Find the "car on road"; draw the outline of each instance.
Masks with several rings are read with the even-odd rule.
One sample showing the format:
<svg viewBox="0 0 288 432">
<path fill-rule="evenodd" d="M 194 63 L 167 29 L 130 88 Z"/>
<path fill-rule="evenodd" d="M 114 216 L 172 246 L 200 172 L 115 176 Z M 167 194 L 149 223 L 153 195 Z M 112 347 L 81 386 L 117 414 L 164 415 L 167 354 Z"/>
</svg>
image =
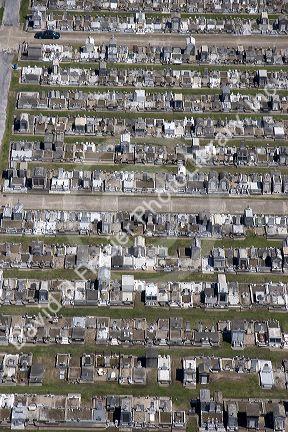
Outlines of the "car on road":
<svg viewBox="0 0 288 432">
<path fill-rule="evenodd" d="M 37 39 L 59 39 L 60 37 L 60 33 L 52 30 L 46 30 L 44 31 L 36 32 L 34 37 Z"/>
</svg>

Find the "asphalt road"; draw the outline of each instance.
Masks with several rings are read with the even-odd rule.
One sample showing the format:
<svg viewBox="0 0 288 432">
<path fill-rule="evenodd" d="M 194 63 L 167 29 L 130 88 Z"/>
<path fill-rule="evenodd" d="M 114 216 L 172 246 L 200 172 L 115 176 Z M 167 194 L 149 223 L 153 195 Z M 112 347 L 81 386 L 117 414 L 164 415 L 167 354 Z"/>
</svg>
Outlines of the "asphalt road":
<svg viewBox="0 0 288 432">
<path fill-rule="evenodd" d="M 252 46 L 262 48 L 269 48 L 273 46 L 280 48 L 288 48 L 287 36 L 251 36 L 217 35 L 207 34 L 205 35 L 194 35 L 196 39 L 196 44 L 198 47 L 202 45 L 227 46 Z M 118 44 L 125 44 L 129 46 L 138 45 L 138 46 L 157 45 L 170 46 L 172 45 L 181 47 L 185 46 L 187 36 L 166 34 L 125 34 L 115 33 L 114 35 Z M 39 40 L 34 39 L 34 32 L 26 32 L 14 27 L 3 27 L 0 31 L 0 49 L 12 49 L 17 50 L 19 45 L 24 42 L 28 42 L 34 44 L 39 44 Z M 78 44 L 83 45 L 89 33 L 77 32 L 62 32 L 60 40 L 51 41 L 54 43 Z M 104 32 L 102 33 L 90 33 L 95 39 L 97 44 L 101 44 L 107 42 L 111 39 L 112 34 Z"/>
<path fill-rule="evenodd" d="M 4 52 L 0 52 L 0 95 L 1 93 L 0 102 L 0 143 L 2 143 L 3 136 L 5 131 L 6 117 L 6 108 L 7 106 L 9 89 L 11 77 L 11 63 L 13 56 Z"/>
<path fill-rule="evenodd" d="M 5 0 L 5 5 L 3 17 L 3 21 L 2 22 L 4 26 L 11 26 L 18 27 L 19 25 L 19 16 L 20 4 L 21 0 Z"/>
<path fill-rule="evenodd" d="M 196 44 L 198 47 L 202 45 L 229 46 L 238 46 L 238 45 L 259 47 L 260 48 L 276 46 L 279 48 L 288 48 L 287 36 L 268 36 L 262 35 L 261 37 L 257 36 L 240 36 L 221 34 L 217 35 L 209 34 L 205 34 L 201 35 L 197 34 L 193 36 L 196 38 Z M 114 35 L 117 43 L 130 46 L 136 45 L 141 46 L 147 46 L 147 44 L 169 46 L 174 45 L 182 47 L 186 45 L 187 36 L 175 34 L 132 34 L 128 33 L 124 34 L 116 33 Z M 69 42 L 74 44 L 78 43 L 80 44 L 84 43 L 89 33 L 77 32 L 62 32 L 60 42 Z M 92 33 L 89 34 L 94 37 L 97 44 L 101 44 L 110 41 L 112 34 L 107 32 L 99 33 Z M 25 41 L 29 41 L 34 42 L 34 34 L 26 33 Z"/>
<path fill-rule="evenodd" d="M 0 194 L 0 205 L 14 205 L 18 202 L 22 203 L 26 209 L 74 210 L 101 211 L 126 211 L 133 212 L 140 208 L 142 209 L 161 212 L 190 212 L 209 211 L 212 213 L 242 213 L 244 209 L 250 206 L 254 212 L 261 214 L 271 214 L 288 215 L 288 200 L 284 199 L 266 199 L 262 197 L 222 198 L 208 197 L 200 198 L 174 197 L 169 201 L 164 195 L 161 202 L 157 197 L 138 196 L 104 195 L 64 195 L 8 194 L 4 196 Z"/>
</svg>

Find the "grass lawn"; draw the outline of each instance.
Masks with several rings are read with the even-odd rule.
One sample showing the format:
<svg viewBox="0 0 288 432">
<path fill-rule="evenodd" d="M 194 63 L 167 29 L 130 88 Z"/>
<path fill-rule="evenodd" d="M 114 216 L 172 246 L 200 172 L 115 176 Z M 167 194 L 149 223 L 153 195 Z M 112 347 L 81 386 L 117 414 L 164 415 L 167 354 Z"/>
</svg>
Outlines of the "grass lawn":
<svg viewBox="0 0 288 432">
<path fill-rule="evenodd" d="M 259 19 L 259 15 L 255 14 L 251 14 L 239 13 L 240 14 L 232 13 L 192 13 L 180 12 L 179 15 L 183 18 L 191 18 L 204 17 L 207 19 L 235 19 L 240 20 L 238 19 L 248 20 Z M 100 16 L 121 17 L 132 17 L 135 15 L 133 11 L 111 11 L 99 10 L 89 12 L 89 16 L 90 15 L 94 17 Z M 146 16 L 150 18 L 161 18 L 165 17 L 167 20 L 173 14 L 166 12 L 153 11 L 151 12 L 147 12 Z M 69 10 L 67 13 L 68 15 L 77 16 L 83 16 L 83 11 L 73 11 Z M 277 19 L 279 15 L 273 14 L 268 14 L 270 20 Z M 56 8 L 55 12 L 60 12 Z M 50 12 L 54 9 L 49 9 Z"/>
<path fill-rule="evenodd" d="M 31 168 L 35 167 L 44 166 L 51 170 L 60 168 L 64 168 L 69 171 L 76 170 L 85 170 L 89 171 L 100 170 L 107 172 L 115 172 L 119 171 L 155 173 L 162 172 L 177 173 L 177 166 L 169 165 L 160 165 L 128 164 L 116 164 L 112 165 L 104 163 L 97 164 L 81 163 L 68 163 L 64 162 L 60 163 L 51 163 L 31 162 L 27 165 Z"/>
<path fill-rule="evenodd" d="M 233 239 L 208 240 L 204 239 L 201 243 L 202 249 L 202 256 L 209 255 L 213 247 L 230 248 L 244 248 L 255 247 L 259 248 L 270 247 L 276 247 L 280 248 L 282 245 L 282 241 L 278 240 L 269 240 L 265 237 L 258 236 L 254 235 L 250 235 L 248 234 L 245 238 Z"/>
<path fill-rule="evenodd" d="M 192 70 L 202 71 L 206 70 L 221 71 L 227 71 L 233 69 L 245 71 L 255 72 L 255 73 L 259 70 L 259 66 L 251 65 L 237 65 L 233 64 L 227 65 L 217 65 L 207 64 L 203 65 L 192 63 L 194 64 L 183 64 L 179 65 L 167 64 L 159 64 L 121 63 L 107 63 L 107 68 L 114 69 L 137 69 L 139 68 L 147 70 L 171 69 Z M 86 62 L 66 61 L 68 62 L 63 61 L 61 64 L 66 67 L 78 68 L 97 69 L 99 68 L 99 62 Z M 47 66 L 47 62 L 37 61 L 21 60 L 17 62 L 19 66 L 34 65 L 40 65 Z M 265 69 L 267 69 L 270 71 L 280 71 L 285 69 L 285 65 L 265 65 Z"/>
<path fill-rule="evenodd" d="M 191 13 L 187 12 L 180 12 L 179 15 L 183 18 L 189 18 L 194 19 L 198 17 L 204 17 L 207 19 L 224 19 L 251 20 L 255 20 L 259 19 L 259 15 L 255 14 L 237 13 L 209 13 L 195 12 Z M 123 11 L 119 10 L 115 11 L 107 10 L 97 10 L 93 11 L 89 11 L 89 15 L 94 17 L 103 16 L 116 17 L 118 16 L 122 18 L 129 17 L 134 17 L 135 14 L 134 11 Z M 145 13 L 148 18 L 162 18 L 169 19 L 174 13 L 155 11 Z M 72 10 L 68 10 L 66 14 L 73 16 L 83 16 L 83 11 Z M 270 14 L 269 12 L 268 16 L 270 20 L 276 20 L 279 16 L 276 14 Z M 54 11 L 59 14 L 61 11 L 50 8 L 49 7 L 48 11 Z"/>
<path fill-rule="evenodd" d="M 36 92 L 43 91 L 48 92 L 52 90 L 63 92 L 64 91 L 80 91 L 84 93 L 99 93 L 104 92 L 129 93 L 133 92 L 138 88 L 134 86 L 126 87 L 117 86 L 113 87 L 109 86 L 72 86 L 50 85 L 41 85 L 18 83 L 15 87 L 18 92 Z M 202 95 L 221 94 L 221 90 L 218 88 L 210 88 L 206 87 L 200 88 L 188 88 L 168 86 L 166 87 L 161 87 L 145 88 L 147 94 L 154 94 L 165 93 L 174 91 L 186 95 Z M 232 92 L 248 95 L 255 95 L 263 93 L 263 89 L 255 88 L 239 89 L 235 88 Z M 288 95 L 288 90 L 283 90 L 279 89 L 276 94 L 284 95 Z"/>
<path fill-rule="evenodd" d="M 288 145 L 288 141 L 284 140 L 262 139 L 256 138 L 258 139 L 249 138 L 251 139 L 245 138 L 242 139 L 236 138 L 227 139 L 226 146 L 234 146 L 238 147 L 242 144 L 245 144 L 245 146 L 253 148 L 255 147 L 268 146 L 284 146 Z M 200 137 L 200 145 L 204 146 L 210 143 L 212 139 L 201 139 Z M 216 141 L 214 144 L 216 147 L 220 145 Z"/>
<path fill-rule="evenodd" d="M 253 359 L 254 358 L 259 358 L 269 360 L 276 366 L 280 367 L 283 360 L 287 359 L 287 352 L 282 350 L 270 350 L 266 348 L 254 347 L 247 347 L 240 351 L 232 350 L 230 346 L 227 342 L 223 342 L 222 347 L 210 349 L 208 348 L 182 347 L 174 347 L 168 348 L 162 347 L 158 347 L 158 353 L 163 355 L 167 354 L 171 355 L 173 362 L 179 364 L 179 363 L 183 357 L 194 356 L 200 357 L 213 355 L 214 357 L 229 358 L 240 356 Z M 129 354 L 140 357 L 145 356 L 146 350 L 144 346 L 138 347 L 132 346 L 127 347 L 119 346 L 108 347 L 89 343 L 90 344 L 49 345 L 49 361 L 53 363 L 53 360 L 57 353 L 65 353 L 67 352 L 74 356 L 79 357 L 84 353 L 91 353 L 95 352 L 100 353 L 110 353 Z M 31 346 L 27 346 L 22 349 L 22 352 L 32 352 L 36 358 L 43 358 L 47 352 L 47 345 L 33 345 Z M 5 347 L 5 352 L 11 353 L 15 352 L 15 348 L 10 346 Z"/>
<path fill-rule="evenodd" d="M 192 172 L 196 169 L 200 172 L 219 172 L 217 173 L 227 172 L 235 174 L 239 173 L 239 172 L 248 174 L 255 173 L 263 174 L 267 172 L 273 173 L 274 172 L 288 173 L 288 166 L 276 166 L 272 167 L 267 165 L 262 167 L 256 166 L 243 166 L 227 165 L 221 166 L 209 165 L 205 166 L 205 165 L 198 167 L 192 162 L 188 160 L 188 161 L 185 165 L 188 171 Z M 266 143 L 259 144 L 264 148 Z M 213 140 L 216 141 L 214 145 L 217 147 L 217 140 Z"/>
<path fill-rule="evenodd" d="M 31 243 L 31 241 L 42 241 L 47 244 L 52 245 L 58 244 L 75 245 L 83 245 L 81 244 L 90 245 L 99 245 L 108 244 L 112 240 L 108 237 L 92 236 L 81 236 L 77 233 L 73 234 L 62 235 L 52 236 L 32 236 L 34 235 L 26 236 L 27 235 L 19 236 L 13 236 L 0 235 L 0 242 L 2 243 L 6 242 L 13 243 L 21 243 L 26 246 L 29 246 Z"/>
<path fill-rule="evenodd" d="M 188 320 L 191 324 L 192 328 L 198 328 L 199 322 L 206 326 L 214 325 L 220 320 L 226 321 L 240 319 L 251 321 L 257 321 L 278 320 L 283 330 L 288 332 L 288 323 L 286 314 L 282 312 L 278 312 L 265 309 L 249 309 L 240 311 L 231 309 L 210 310 L 197 308 L 180 310 L 161 307 L 155 308 L 151 307 L 147 307 L 142 303 L 138 302 L 134 308 L 127 308 L 123 307 L 117 308 L 106 308 L 86 306 L 80 306 L 68 308 L 63 308 L 58 312 L 63 316 L 71 317 L 74 316 L 106 316 L 117 319 L 125 317 L 130 319 L 142 317 L 146 318 L 148 322 L 154 322 L 159 318 L 182 317 L 184 323 Z M 35 307 L 18 306 L 12 305 L 11 306 L 1 305 L 1 314 L 12 315 L 35 314 L 39 308 Z M 75 274 L 74 280 L 80 278 Z M 213 347 L 213 353 L 216 351 Z"/>
<path fill-rule="evenodd" d="M 145 68 L 145 70 L 150 70 L 157 69 L 155 70 L 164 69 L 176 69 L 193 70 L 202 71 L 210 69 L 214 71 L 225 71 L 233 69 L 245 71 L 251 71 L 256 73 L 257 69 L 258 71 L 260 66 L 239 64 L 237 65 L 233 64 L 225 65 L 220 65 L 187 63 L 178 65 L 170 64 L 149 64 L 117 63 L 107 63 L 107 68 L 115 69 L 113 68 L 130 69 Z M 285 65 L 265 65 L 265 69 L 267 69 L 270 71 L 277 71 L 285 69 Z M 77 65 L 78 63 L 75 62 L 71 64 Z"/>
<path fill-rule="evenodd" d="M 145 386 L 140 386 L 130 385 L 129 387 L 110 382 L 109 384 L 105 383 L 98 383 L 93 385 L 89 384 L 71 384 L 61 382 L 61 385 L 57 384 L 48 383 L 40 387 L 15 386 L 11 387 L 2 385 L 1 389 L 3 393 L 10 393 L 13 388 L 13 393 L 52 394 L 60 394 L 77 393 L 81 392 L 81 395 L 84 401 L 89 402 L 93 396 L 98 395 L 106 396 L 107 394 L 120 395 L 129 393 L 134 396 L 171 396 L 175 406 L 184 409 L 189 409 L 190 402 L 192 398 L 196 399 L 199 394 L 199 385 L 197 389 L 187 389 L 183 387 L 181 383 L 173 383 L 173 385 L 166 387 L 161 387 L 157 384 L 149 384 Z M 285 399 L 287 396 L 287 391 L 278 389 L 270 390 L 263 390 L 259 387 L 258 378 L 255 376 L 242 376 L 240 382 L 233 383 L 229 381 L 218 382 L 214 387 L 212 383 L 209 387 L 213 394 L 213 390 L 221 391 L 224 398 L 247 398 L 251 397 L 258 398 L 268 398 Z"/>
<path fill-rule="evenodd" d="M 23 26 L 25 24 L 28 13 L 29 8 L 30 4 L 30 0 L 21 0 L 20 9 L 20 22 Z M 10 1 L 12 0 L 8 0 Z"/>
<path fill-rule="evenodd" d="M 117 111 L 113 112 L 107 111 L 74 111 L 64 110 L 60 111 L 50 110 L 29 110 L 17 109 L 17 113 L 26 112 L 37 117 L 39 114 L 46 115 L 51 115 L 61 117 L 74 117 L 88 116 L 100 118 L 124 118 L 128 119 L 149 118 L 165 119 L 170 120 L 174 119 L 177 120 L 187 118 L 187 113 L 183 112 L 168 112 L 170 113 L 162 112 L 133 112 Z M 224 120 L 227 119 L 237 119 L 238 117 L 241 119 L 249 118 L 256 119 L 263 119 L 263 113 L 256 114 L 250 113 L 245 114 L 243 113 L 238 114 L 234 113 L 221 113 L 223 112 L 215 113 L 208 112 L 202 113 L 194 113 L 190 112 L 188 116 L 194 117 L 220 119 Z M 273 116 L 274 120 L 287 120 L 288 114 L 281 114 Z"/>
<path fill-rule="evenodd" d="M 117 87 L 105 86 L 101 87 L 95 86 L 75 86 L 45 85 L 25 84 L 19 83 L 17 87 L 18 92 L 36 92 L 43 91 L 48 92 L 52 90 L 59 91 L 80 91 L 84 93 L 97 93 L 106 92 L 127 93 L 131 93 L 138 89 L 135 87 L 127 87 L 115 86 Z M 145 88 L 147 94 L 155 94 L 171 92 L 175 89 L 176 92 L 184 94 L 220 94 L 219 89 L 213 89 L 207 88 L 195 89 L 189 88 L 189 89 L 177 87 L 159 87 L 151 88 Z M 260 91 L 255 89 L 251 89 L 251 94 L 257 93 Z M 239 93 L 246 93 L 243 89 L 239 89 Z M 247 91 L 249 95 L 249 88 Z M 286 93 L 288 94 L 288 90 Z"/>
<path fill-rule="evenodd" d="M 198 423 L 197 416 L 192 416 L 194 417 L 190 417 L 187 424 L 186 432 L 198 432 L 199 428 L 198 427 Z"/>
<path fill-rule="evenodd" d="M 71 269 L 59 269 L 37 270 L 24 270 L 12 269 L 10 270 L 4 270 L 4 276 L 8 278 L 28 279 L 43 280 L 50 280 L 54 279 L 61 280 L 78 280 L 79 276 L 76 275 L 75 270 Z M 87 279 L 91 279 L 91 280 L 95 279 L 95 274 L 87 272 L 86 275 Z"/>
</svg>

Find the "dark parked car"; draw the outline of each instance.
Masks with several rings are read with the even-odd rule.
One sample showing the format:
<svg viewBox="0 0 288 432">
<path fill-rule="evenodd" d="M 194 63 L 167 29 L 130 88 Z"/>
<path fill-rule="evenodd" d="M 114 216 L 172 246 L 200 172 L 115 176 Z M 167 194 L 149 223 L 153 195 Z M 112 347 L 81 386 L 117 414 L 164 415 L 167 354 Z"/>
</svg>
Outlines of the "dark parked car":
<svg viewBox="0 0 288 432">
<path fill-rule="evenodd" d="M 41 31 L 36 33 L 34 37 L 37 39 L 59 39 L 60 37 L 60 33 L 52 30 L 44 30 L 46 31 Z"/>
</svg>

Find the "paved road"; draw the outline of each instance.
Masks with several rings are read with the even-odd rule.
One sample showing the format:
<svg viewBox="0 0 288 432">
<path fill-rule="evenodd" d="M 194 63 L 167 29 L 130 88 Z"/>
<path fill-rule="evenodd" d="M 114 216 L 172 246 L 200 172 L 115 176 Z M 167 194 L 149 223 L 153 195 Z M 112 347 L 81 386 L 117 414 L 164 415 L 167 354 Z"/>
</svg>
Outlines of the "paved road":
<svg viewBox="0 0 288 432">
<path fill-rule="evenodd" d="M 197 46 L 206 45 L 229 46 L 236 46 L 240 45 L 247 46 L 255 46 L 260 48 L 267 47 L 276 46 L 280 48 L 288 48 L 287 36 L 270 37 L 264 35 L 259 38 L 259 36 L 249 36 L 217 35 L 207 34 L 205 35 L 194 35 Z M 117 43 L 122 44 L 145 46 L 149 44 L 168 46 L 173 45 L 184 47 L 186 43 L 187 36 L 172 34 L 145 34 L 121 34 L 115 33 L 115 36 Z M 72 32 L 68 33 L 62 33 L 61 38 L 59 42 L 84 43 L 87 37 L 87 33 L 79 32 Z M 108 42 L 111 38 L 111 33 L 104 32 L 98 34 L 90 33 L 95 39 L 98 44 Z M 33 42 L 34 40 L 34 34 L 26 33 L 26 40 Z"/>
<path fill-rule="evenodd" d="M 230 35 L 216 35 L 208 34 L 206 35 L 194 35 L 197 46 L 206 45 L 229 46 L 236 46 L 241 45 L 245 46 L 270 47 L 274 45 L 280 48 L 287 48 L 288 44 L 287 41 L 287 37 L 278 37 L 260 36 L 242 36 L 242 37 Z M 159 35 L 155 34 L 138 35 L 132 34 L 115 34 L 115 38 L 119 44 L 140 45 L 145 47 L 148 43 L 152 44 L 165 45 L 165 46 L 173 44 L 185 47 L 187 36 L 178 35 L 160 34 Z M 101 33 L 95 36 L 97 43 L 108 42 L 111 38 L 111 33 Z M 67 34 L 62 34 L 62 40 L 67 41 L 75 41 L 75 36 L 72 32 Z M 77 41 L 85 41 L 86 36 L 77 31 Z"/>
<path fill-rule="evenodd" d="M 11 76 L 11 63 L 13 56 L 10 54 L 0 52 L 0 95 L 1 93 L 0 102 L 0 143 L 2 143 L 3 136 L 4 136 L 6 120 L 6 110 L 8 98 Z"/>
<path fill-rule="evenodd" d="M 5 5 L 3 17 L 3 21 L 2 22 L 4 26 L 13 26 L 17 28 L 19 25 L 19 16 L 20 4 L 21 0 L 5 0 Z"/>
<path fill-rule="evenodd" d="M 107 195 L 103 196 L 89 195 L 44 195 L 24 194 L 20 195 L 8 194 L 4 196 L 0 194 L 0 205 L 14 205 L 19 201 L 28 209 L 44 209 L 73 210 L 77 209 L 81 210 L 85 209 L 89 211 L 118 211 L 122 210 L 131 212 L 140 207 L 148 210 L 168 212 L 196 212 L 205 210 L 210 212 L 235 213 L 242 213 L 245 208 L 251 206 L 255 212 L 269 214 L 288 214 L 288 200 L 282 199 L 248 198 L 193 198 L 181 197 L 173 198 L 163 203 L 165 196 L 161 202 L 157 197 L 130 197 L 117 195 Z"/>
<path fill-rule="evenodd" d="M 244 36 L 222 35 L 208 35 L 195 35 L 197 46 L 205 45 L 226 46 L 255 46 L 262 48 L 275 46 L 279 48 L 288 48 L 287 36 L 280 36 L 276 37 L 272 36 Z M 125 44 L 129 46 L 137 45 L 144 46 L 156 44 L 166 46 L 172 45 L 185 47 L 186 36 L 164 34 L 149 34 L 145 35 L 129 34 L 120 34 L 116 33 L 115 37 L 118 44 Z M 7 48 L 17 50 L 18 46 L 25 41 L 31 43 L 39 44 L 39 40 L 34 40 L 34 33 L 25 32 L 15 27 L 11 28 L 7 27 L 0 30 L 0 49 Z M 72 32 L 68 33 L 62 33 L 60 41 L 53 41 L 53 43 L 76 43 L 80 45 L 84 43 L 89 33 L 77 32 Z M 95 38 L 97 43 L 101 44 L 107 42 L 111 39 L 111 33 L 90 34 Z"/>
</svg>

